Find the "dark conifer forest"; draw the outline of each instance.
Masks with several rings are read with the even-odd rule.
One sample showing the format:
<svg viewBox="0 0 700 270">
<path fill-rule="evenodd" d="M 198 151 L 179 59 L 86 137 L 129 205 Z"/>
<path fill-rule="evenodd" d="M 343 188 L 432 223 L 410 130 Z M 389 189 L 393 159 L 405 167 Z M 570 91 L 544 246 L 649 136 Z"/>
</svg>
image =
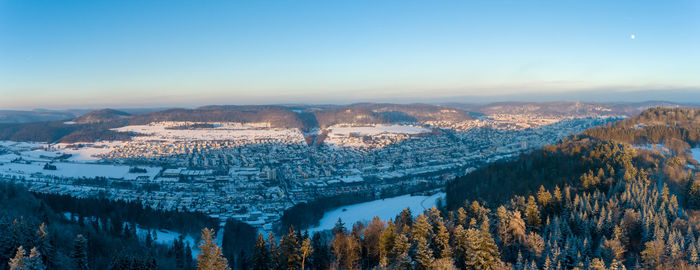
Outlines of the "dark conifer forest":
<svg viewBox="0 0 700 270">
<path fill-rule="evenodd" d="M 700 145 L 700 109 L 678 108 L 651 108 L 636 116 L 570 136 L 559 142 L 509 160 L 492 163 L 451 181 L 446 186 L 446 207 L 417 213 L 404 210 L 391 220 L 368 217 L 369 223 L 346 224 L 340 219 L 333 230 L 310 235 L 290 225 L 282 236 L 260 234 L 244 224 L 229 220 L 221 249 L 213 240 L 215 231 L 201 228 L 217 226 L 201 215 L 184 213 L 149 212 L 136 205 L 32 194 L 17 186 L 6 184 L 0 185 L 0 240 L 2 269 L 387 269 L 697 269 L 700 264 L 700 183 L 699 164 L 690 157 L 689 149 Z M 202 229 L 199 255 L 194 260 L 180 240 L 170 245 L 154 245 L 152 241 L 136 237 L 132 227 L 115 225 L 119 220 L 189 232 Z M 87 217 L 98 217 L 102 223 L 63 218 L 61 212 L 71 212 Z"/>
</svg>

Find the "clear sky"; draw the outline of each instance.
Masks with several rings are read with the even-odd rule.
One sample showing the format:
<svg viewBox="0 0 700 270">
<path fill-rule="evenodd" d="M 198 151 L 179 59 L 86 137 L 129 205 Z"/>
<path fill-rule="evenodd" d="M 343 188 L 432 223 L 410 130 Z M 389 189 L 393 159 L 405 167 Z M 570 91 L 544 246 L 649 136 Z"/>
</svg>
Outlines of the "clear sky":
<svg viewBox="0 0 700 270">
<path fill-rule="evenodd" d="M 412 99 L 416 101 L 440 98 L 531 93 L 596 92 L 605 89 L 620 91 L 678 89 L 700 89 L 700 1 L 591 0 L 521 1 L 378 1 L 198 1 L 0 0 L 0 109 L 120 106 L 141 106 L 272 103 L 317 102 L 341 103 L 372 100 Z"/>
</svg>

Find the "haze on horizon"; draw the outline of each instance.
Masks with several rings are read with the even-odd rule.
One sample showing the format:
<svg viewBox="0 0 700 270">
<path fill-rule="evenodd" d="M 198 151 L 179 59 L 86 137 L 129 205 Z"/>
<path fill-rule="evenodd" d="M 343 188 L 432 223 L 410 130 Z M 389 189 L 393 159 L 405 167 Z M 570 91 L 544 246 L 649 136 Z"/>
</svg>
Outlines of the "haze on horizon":
<svg viewBox="0 0 700 270">
<path fill-rule="evenodd" d="M 9 0 L 0 3 L 0 109 L 174 106 L 192 106 L 209 104 L 344 103 L 368 101 L 414 102 L 475 101 L 479 102 L 511 99 L 622 101 L 660 99 L 700 103 L 700 2 L 691 0 L 659 2 L 655 1 L 440 1 L 282 1 L 271 4 L 237 1 L 196 2 L 180 1 L 31 1 Z"/>
</svg>

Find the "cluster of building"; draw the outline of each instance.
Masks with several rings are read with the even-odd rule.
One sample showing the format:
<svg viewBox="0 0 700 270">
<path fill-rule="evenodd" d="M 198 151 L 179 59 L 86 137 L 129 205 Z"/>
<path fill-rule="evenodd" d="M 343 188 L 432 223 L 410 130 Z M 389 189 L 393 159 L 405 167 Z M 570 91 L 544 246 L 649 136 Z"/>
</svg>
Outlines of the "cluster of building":
<svg viewBox="0 0 700 270">
<path fill-rule="evenodd" d="M 374 144 L 363 141 L 364 147 L 318 145 L 311 146 L 299 140 L 289 142 L 263 141 L 252 143 L 239 143 L 235 140 L 155 141 L 140 140 L 127 142 L 102 155 L 102 161 L 117 166 L 160 168 L 156 176 L 130 179 L 108 178 L 104 181 L 88 181 L 84 179 L 51 177 L 41 173 L 29 175 L 0 174 L 0 178 L 26 183 L 31 189 L 41 192 L 67 194 L 78 197 L 102 196 L 124 200 L 137 200 L 151 207 L 184 211 L 199 211 L 221 219 L 236 218 L 269 231 L 285 210 L 299 202 L 348 193 L 380 194 L 384 191 L 411 190 L 416 187 L 438 187 L 456 176 L 464 174 L 484 164 L 517 155 L 522 152 L 556 142 L 566 136 L 609 121 L 601 118 L 581 118 L 564 120 L 534 128 L 497 128 L 484 124 L 492 120 L 474 120 L 471 129 L 457 122 L 448 128 L 446 123 L 432 123 L 444 127 L 423 135 L 405 134 L 406 137 L 382 134 L 367 136 L 369 141 L 376 139 L 378 143 Z M 131 169 L 134 174 L 141 170 Z"/>
</svg>

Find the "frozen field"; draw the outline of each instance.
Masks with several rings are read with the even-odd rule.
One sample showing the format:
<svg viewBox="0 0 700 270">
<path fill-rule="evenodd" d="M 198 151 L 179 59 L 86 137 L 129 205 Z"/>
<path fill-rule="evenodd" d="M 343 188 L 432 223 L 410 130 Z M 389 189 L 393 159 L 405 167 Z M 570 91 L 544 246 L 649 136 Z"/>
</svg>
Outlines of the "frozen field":
<svg viewBox="0 0 700 270">
<path fill-rule="evenodd" d="M 0 155 L 0 162 L 8 162 L 16 158 L 20 157 L 25 160 L 32 161 L 48 161 L 53 158 L 66 154 L 72 155 L 67 160 L 75 162 L 93 162 L 100 159 L 95 155 L 105 154 L 113 150 L 115 146 L 119 145 L 123 142 L 105 142 L 78 144 L 72 144 L 60 143 L 50 145 L 46 143 L 31 143 L 21 142 L 1 141 L 0 147 L 8 150 L 13 153 Z"/>
<path fill-rule="evenodd" d="M 194 124 L 200 124 L 202 123 L 180 122 L 159 122 L 146 125 L 134 125 L 117 128 L 113 130 L 124 132 L 135 132 L 145 135 L 133 137 L 135 140 L 150 141 L 158 140 L 173 141 L 223 140 L 236 140 L 253 141 L 261 139 L 269 139 L 281 141 L 298 142 L 304 142 L 304 137 L 300 130 L 296 129 L 271 128 L 266 124 L 216 123 L 209 123 L 215 126 L 211 128 L 185 129 L 173 129 L 171 128 Z"/>
<path fill-rule="evenodd" d="M 312 232 L 332 229 L 339 218 L 346 224 L 346 227 L 351 228 L 357 221 L 368 222 L 376 216 L 383 220 L 394 219 L 404 208 L 409 208 L 414 216 L 417 216 L 425 210 L 429 209 L 436 205 L 438 198 L 444 198 L 446 193 L 437 193 L 431 196 L 418 196 L 404 195 L 396 197 L 344 206 L 330 211 L 324 214 L 323 218 L 319 221 L 319 225 L 308 229 Z"/>
<path fill-rule="evenodd" d="M 24 176 L 28 176 L 34 174 L 41 174 L 47 176 L 53 176 L 69 178 L 85 178 L 104 177 L 129 180 L 134 180 L 139 176 L 146 176 L 152 179 L 159 173 L 160 168 L 152 167 L 139 167 L 146 169 L 147 173 L 142 174 L 134 173 L 129 173 L 129 166 L 95 164 L 85 163 L 66 163 L 58 162 L 51 164 L 56 166 L 57 170 L 43 170 L 44 162 L 34 162 L 30 164 L 16 163 L 3 163 L 0 167 L 0 174 Z"/>
</svg>

